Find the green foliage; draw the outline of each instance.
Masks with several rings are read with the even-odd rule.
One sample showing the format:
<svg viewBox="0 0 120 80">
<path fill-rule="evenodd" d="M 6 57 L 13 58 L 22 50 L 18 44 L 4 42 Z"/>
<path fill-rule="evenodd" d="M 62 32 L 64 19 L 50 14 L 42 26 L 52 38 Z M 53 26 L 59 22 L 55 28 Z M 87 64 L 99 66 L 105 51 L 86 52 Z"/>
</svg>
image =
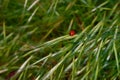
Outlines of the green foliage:
<svg viewBox="0 0 120 80">
<path fill-rule="evenodd" d="M 120 41 L 120 7 L 119 9 L 120 4 L 120 0 L 93 0 L 95 1 L 89 0 L 30 0 L 32 1 L 24 0 L 2 0 L 0 3 L 0 61 L 0 80 L 8 79 L 15 80 L 73 80 L 115 80 L 120 79 L 120 45 L 119 47 Z M 75 36 L 70 36 L 69 33 L 73 28 L 76 32 Z"/>
</svg>

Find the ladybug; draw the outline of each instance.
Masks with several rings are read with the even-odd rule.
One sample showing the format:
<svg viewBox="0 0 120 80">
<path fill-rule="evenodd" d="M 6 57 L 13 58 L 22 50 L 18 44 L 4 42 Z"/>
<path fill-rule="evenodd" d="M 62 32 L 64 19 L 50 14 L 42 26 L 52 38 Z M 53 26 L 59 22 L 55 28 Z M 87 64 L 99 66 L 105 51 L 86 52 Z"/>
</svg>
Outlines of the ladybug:
<svg viewBox="0 0 120 80">
<path fill-rule="evenodd" d="M 70 36 L 74 36 L 76 34 L 75 30 L 71 30 L 69 33 Z"/>
</svg>

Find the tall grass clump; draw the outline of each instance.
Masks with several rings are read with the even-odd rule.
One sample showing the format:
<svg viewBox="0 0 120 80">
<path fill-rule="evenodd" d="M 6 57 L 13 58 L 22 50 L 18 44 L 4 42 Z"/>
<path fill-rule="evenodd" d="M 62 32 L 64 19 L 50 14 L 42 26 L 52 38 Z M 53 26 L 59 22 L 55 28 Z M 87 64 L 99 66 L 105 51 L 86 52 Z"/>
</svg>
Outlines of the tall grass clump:
<svg viewBox="0 0 120 80">
<path fill-rule="evenodd" d="M 2 0 L 0 3 L 0 80 L 119 80 L 120 78 L 120 0 Z M 71 30 L 75 30 L 75 35 L 70 36 L 69 33 Z"/>
</svg>

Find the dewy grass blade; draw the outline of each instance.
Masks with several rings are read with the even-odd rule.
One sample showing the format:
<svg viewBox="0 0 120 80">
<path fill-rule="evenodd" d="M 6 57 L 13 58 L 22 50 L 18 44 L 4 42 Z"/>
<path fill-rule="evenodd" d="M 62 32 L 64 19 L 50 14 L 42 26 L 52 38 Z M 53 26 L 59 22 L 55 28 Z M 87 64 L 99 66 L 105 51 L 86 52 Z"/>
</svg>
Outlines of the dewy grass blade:
<svg viewBox="0 0 120 80">
<path fill-rule="evenodd" d="M 29 8 L 27 9 L 28 11 L 34 7 L 40 0 L 35 0 Z"/>
<path fill-rule="evenodd" d="M 118 54 L 115 43 L 114 41 L 113 46 L 115 56 L 116 62 L 118 73 L 119 75 L 120 73 L 119 64 L 118 55 Z"/>
<path fill-rule="evenodd" d="M 31 15 L 28 20 L 27 23 L 29 23 L 32 19 L 35 14 L 39 8 L 38 6 Z"/>
<path fill-rule="evenodd" d="M 104 2 L 98 6 L 91 10 L 91 12 L 93 12 L 97 10 L 99 8 L 100 8 L 108 3 L 109 1 L 108 0 Z"/>
<path fill-rule="evenodd" d="M 65 11 L 69 10 L 72 6 L 73 8 L 73 6 L 77 0 L 73 0 L 73 2 L 71 1 L 67 6 L 65 9 Z"/>
<path fill-rule="evenodd" d="M 36 61 L 32 64 L 27 67 L 30 68 L 35 65 L 41 62 L 41 61 L 45 61 L 43 60 L 50 58 L 48 57 L 53 57 L 57 56 L 65 51 L 65 52 L 69 50 L 70 47 L 67 48 L 66 47 L 62 48 L 59 52 L 56 52 L 52 54 L 50 54 Z"/>
<path fill-rule="evenodd" d="M 57 64 L 47 73 L 42 77 L 42 80 L 47 80 L 55 71 L 66 59 L 71 53 L 70 51 L 67 55 L 66 53 L 66 56 Z"/>
<path fill-rule="evenodd" d="M 26 36 L 31 35 L 37 31 L 39 29 L 37 27 L 35 28 L 34 29 L 30 31 L 25 34 Z"/>
<path fill-rule="evenodd" d="M 86 70 L 86 66 L 84 67 L 75 73 L 78 75 L 79 75 L 84 71 Z"/>
<path fill-rule="evenodd" d="M 26 13 L 24 12 L 26 12 L 26 8 L 28 1 L 29 0 L 25 0 L 23 10 L 21 16 L 19 23 L 20 23 L 26 18 L 24 18 Z M 19 30 L 20 30 L 20 29 L 19 28 Z"/>
<path fill-rule="evenodd" d="M 117 37 L 118 29 L 118 26 L 116 26 L 116 28 L 114 36 L 114 41 Z"/>
<path fill-rule="evenodd" d="M 34 56 L 30 56 L 21 66 L 17 72 L 16 74 L 17 74 L 24 70 L 24 69 L 26 65 L 33 57 Z"/>
<path fill-rule="evenodd" d="M 73 36 L 65 35 L 66 36 L 62 36 L 52 40 L 45 43 L 42 45 L 53 45 L 59 42 L 66 40 L 71 39 L 77 36 Z"/>
<path fill-rule="evenodd" d="M 78 63 L 79 65 L 80 62 L 82 53 L 84 49 L 84 45 L 80 48 L 79 53 L 78 59 L 77 57 L 75 60 L 76 65 Z M 65 73 L 71 69 L 73 65 L 73 62 L 71 63 L 66 67 L 64 71 Z M 77 72 L 76 71 L 76 73 L 77 73 Z"/>
<path fill-rule="evenodd" d="M 73 18 L 72 18 L 69 24 L 67 32 L 68 34 L 70 30 L 71 30 L 74 20 Z"/>
<path fill-rule="evenodd" d="M 116 4 L 113 8 L 110 13 L 110 15 L 111 17 L 119 5 L 119 3 L 116 3 Z"/>
<path fill-rule="evenodd" d="M 107 47 L 106 48 L 104 52 L 104 53 L 108 53 L 111 52 L 112 49 L 111 49 L 113 45 L 113 40 L 106 40 Z M 109 58 L 110 60 L 111 54 L 108 54 L 106 59 L 108 62 Z"/>
<path fill-rule="evenodd" d="M 5 72 L 9 70 L 7 69 L 2 69 L 1 71 L 0 69 L 0 74 L 4 73 Z"/>
<path fill-rule="evenodd" d="M 54 8 L 54 10 L 55 12 L 57 7 L 58 1 L 58 0 L 56 0 Z"/>
<path fill-rule="evenodd" d="M 99 46 L 98 50 L 96 54 L 96 67 L 94 80 L 97 80 L 98 78 L 99 68 L 100 60 L 99 56 L 100 58 L 100 53 L 102 48 L 104 44 L 103 45 L 103 40 L 102 40 Z"/>
<path fill-rule="evenodd" d="M 12 80 L 16 79 L 19 74 L 25 69 L 27 64 L 33 57 L 34 56 L 30 56 L 21 66 L 16 73 L 12 78 L 11 80 Z"/>
<path fill-rule="evenodd" d="M 82 42 L 76 47 L 75 48 L 73 51 L 73 53 L 74 53 L 78 52 L 83 45 L 85 43 Z"/>
<path fill-rule="evenodd" d="M 109 30 L 113 28 L 113 26 L 117 23 L 118 19 L 115 19 L 112 23 L 109 29 Z"/>
<path fill-rule="evenodd" d="M 95 80 L 99 79 L 97 78 L 99 70 L 99 63 L 96 68 L 95 76 L 94 80 Z"/>
<path fill-rule="evenodd" d="M 41 75 L 37 76 L 35 80 L 40 80 L 40 76 L 42 76 Z"/>
<path fill-rule="evenodd" d="M 44 49 L 44 47 L 49 46 L 55 45 L 56 44 L 62 41 L 68 40 L 76 37 L 78 35 L 73 36 L 65 35 L 66 36 L 62 36 L 52 40 L 46 42 L 38 46 L 36 46 L 38 47 L 30 51 L 23 55 L 23 57 L 24 57 L 31 54 L 32 53 L 39 51 L 40 49 Z"/>
<path fill-rule="evenodd" d="M 10 55 L 10 51 L 13 49 L 16 44 L 18 39 L 19 39 L 19 35 L 16 35 L 12 41 L 11 40 L 11 44 L 6 52 L 5 56 L 9 56 Z"/>
<path fill-rule="evenodd" d="M 101 49 L 102 49 L 103 44 L 103 40 L 102 40 L 99 46 L 98 51 L 96 55 L 96 62 L 98 62 Z"/>
<path fill-rule="evenodd" d="M 9 39 L 15 34 L 13 33 L 11 33 L 5 37 L 5 41 L 4 39 L 2 40 L 0 40 L 0 44 L 2 44 Z"/>
<path fill-rule="evenodd" d="M 28 0 L 25 0 L 24 7 L 24 11 L 27 5 L 28 1 Z"/>
<path fill-rule="evenodd" d="M 74 56 L 72 63 L 73 63 L 72 68 L 72 79 L 70 80 L 74 80 L 76 75 L 76 68 L 77 70 L 76 65 L 76 60 Z"/>
<path fill-rule="evenodd" d="M 60 80 L 61 79 L 61 75 L 62 75 L 64 69 L 64 65 L 63 65 L 60 72 L 58 76 L 58 79 L 56 80 Z"/>
<path fill-rule="evenodd" d="M 91 24 L 94 25 L 94 24 L 98 18 L 98 16 L 97 16 L 92 20 Z"/>
<path fill-rule="evenodd" d="M 96 34 L 103 24 L 103 21 L 100 21 L 90 32 L 89 34 L 91 38 Z"/>
<path fill-rule="evenodd" d="M 114 36 L 113 47 L 114 52 L 116 61 L 117 69 L 119 74 L 120 74 L 119 65 L 118 54 L 115 41 L 117 37 L 118 30 L 118 26 L 116 26 L 116 28 Z"/>
<path fill-rule="evenodd" d="M 74 43 L 78 41 L 85 33 L 86 35 L 86 33 L 91 26 L 91 25 L 87 27 L 79 34 L 77 34 L 79 35 L 75 38 Z"/>
<path fill-rule="evenodd" d="M 53 2 L 49 8 L 47 12 L 48 13 L 50 13 L 51 9 L 52 10 L 55 3 Z"/>
<path fill-rule="evenodd" d="M 88 70 L 80 80 L 85 80 L 85 79 L 88 75 L 90 73 L 90 69 L 89 72 Z"/>
<path fill-rule="evenodd" d="M 29 68 L 39 63 L 44 60 L 49 59 L 47 58 L 51 57 L 51 54 L 50 54 L 46 56 L 39 60 L 38 60 L 32 64 L 27 67 Z"/>
<path fill-rule="evenodd" d="M 64 72 L 66 72 L 71 69 L 74 64 L 73 62 L 72 63 L 68 65 L 68 66 L 65 70 Z M 79 59 L 78 58 L 74 60 L 74 62 L 75 62 Z"/>
</svg>

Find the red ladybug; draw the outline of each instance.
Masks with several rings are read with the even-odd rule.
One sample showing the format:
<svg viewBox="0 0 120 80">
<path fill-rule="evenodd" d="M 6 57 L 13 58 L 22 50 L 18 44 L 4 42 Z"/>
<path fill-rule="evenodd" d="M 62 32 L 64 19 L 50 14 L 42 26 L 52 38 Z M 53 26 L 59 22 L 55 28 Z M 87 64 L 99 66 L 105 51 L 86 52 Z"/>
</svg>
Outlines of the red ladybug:
<svg viewBox="0 0 120 80">
<path fill-rule="evenodd" d="M 71 30 L 69 33 L 70 36 L 74 36 L 76 34 L 75 30 Z"/>
</svg>

